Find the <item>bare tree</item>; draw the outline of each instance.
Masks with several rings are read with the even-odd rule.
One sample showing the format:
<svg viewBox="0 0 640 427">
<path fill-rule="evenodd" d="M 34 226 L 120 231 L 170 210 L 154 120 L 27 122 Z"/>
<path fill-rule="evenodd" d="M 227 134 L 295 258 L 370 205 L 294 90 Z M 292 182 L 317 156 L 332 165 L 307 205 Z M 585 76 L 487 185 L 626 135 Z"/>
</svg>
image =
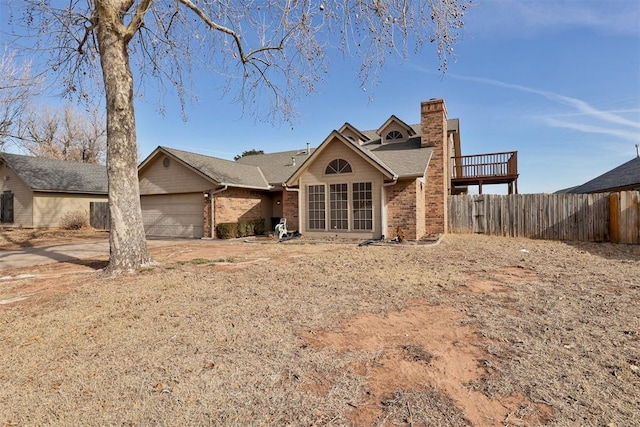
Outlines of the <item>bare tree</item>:
<svg viewBox="0 0 640 427">
<path fill-rule="evenodd" d="M 69 103 L 64 106 L 54 109 L 49 107 L 41 108 L 35 108 L 31 106 L 21 119 L 17 138 L 21 147 L 34 156 L 58 159 L 71 160 L 89 163 L 101 163 L 105 160 L 106 146 L 106 130 L 104 124 L 104 119 L 96 110 L 86 113 L 81 113 Z"/>
<path fill-rule="evenodd" d="M 456 41 L 468 0 L 250 0 L 71 0 L 56 8 L 55 3 L 42 0 L 25 0 L 17 5 L 12 1 L 10 24 L 24 24 L 31 34 L 39 37 L 33 47 L 50 53 L 49 66 L 61 76 L 68 92 L 88 98 L 92 85 L 86 79 L 96 79 L 101 73 L 107 113 L 107 163 L 111 220 L 109 270 L 113 272 L 135 269 L 150 262 L 143 227 L 137 178 L 133 67 L 140 78 L 152 77 L 173 85 L 182 103 L 189 95 L 188 84 L 192 68 L 203 68 L 213 71 L 212 76 L 227 76 L 225 91 L 238 87 L 237 95 L 244 105 L 260 105 L 256 110 L 287 119 L 291 117 L 297 97 L 313 92 L 328 71 L 328 50 L 339 49 L 347 58 L 360 57 L 362 61 L 358 72 L 362 82 L 367 81 L 391 53 L 406 56 L 412 48 L 418 49 L 426 42 L 433 42 L 444 70 L 452 47 Z M 22 13 L 15 9 L 23 5 Z M 265 103 L 268 96 L 270 108 Z"/>
<path fill-rule="evenodd" d="M 15 55 L 11 52 L 5 50 L 0 57 L 0 151 L 2 151 L 5 145 L 18 135 L 19 120 L 27 108 L 30 103 L 35 91 L 39 84 L 39 80 L 31 77 L 29 64 L 18 65 L 15 60 Z"/>
</svg>

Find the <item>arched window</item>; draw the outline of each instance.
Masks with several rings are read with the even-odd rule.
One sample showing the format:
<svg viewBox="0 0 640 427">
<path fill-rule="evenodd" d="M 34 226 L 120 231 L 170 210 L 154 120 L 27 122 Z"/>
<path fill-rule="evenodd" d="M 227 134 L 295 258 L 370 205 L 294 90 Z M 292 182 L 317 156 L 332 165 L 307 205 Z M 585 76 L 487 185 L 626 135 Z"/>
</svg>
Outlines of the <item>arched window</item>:
<svg viewBox="0 0 640 427">
<path fill-rule="evenodd" d="M 347 161 L 343 159 L 338 158 L 330 162 L 326 168 L 325 174 L 334 174 L 351 173 L 352 171 L 351 165 Z"/>
<path fill-rule="evenodd" d="M 394 131 L 391 131 L 387 134 L 385 139 L 388 140 L 398 140 L 403 138 L 403 136 L 401 132 L 396 130 L 392 130 Z"/>
</svg>

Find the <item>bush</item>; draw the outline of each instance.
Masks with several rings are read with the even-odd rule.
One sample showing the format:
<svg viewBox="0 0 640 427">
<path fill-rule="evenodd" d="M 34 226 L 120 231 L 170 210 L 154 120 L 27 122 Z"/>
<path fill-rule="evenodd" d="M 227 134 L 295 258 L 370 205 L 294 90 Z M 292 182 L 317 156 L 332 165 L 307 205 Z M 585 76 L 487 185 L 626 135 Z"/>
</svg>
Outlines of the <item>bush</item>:
<svg viewBox="0 0 640 427">
<path fill-rule="evenodd" d="M 80 210 L 66 212 L 62 218 L 61 227 L 66 230 L 78 230 L 88 228 L 90 227 L 90 223 L 89 216 L 88 212 Z"/>
<path fill-rule="evenodd" d="M 265 230 L 265 218 L 258 218 L 252 220 L 242 221 L 235 223 L 219 223 L 216 228 L 218 238 L 223 239 L 228 239 L 240 237 L 245 237 L 264 234 Z"/>
<path fill-rule="evenodd" d="M 252 221 L 242 221 L 238 223 L 238 236 L 241 237 L 245 237 L 253 235 L 253 230 L 254 226 Z"/>
<path fill-rule="evenodd" d="M 265 225 L 265 218 L 258 218 L 253 221 L 254 223 L 254 235 L 262 235 L 266 232 Z"/>
<path fill-rule="evenodd" d="M 221 223 L 216 226 L 218 238 L 223 239 L 229 239 L 238 237 L 239 232 L 238 227 L 238 223 Z"/>
</svg>

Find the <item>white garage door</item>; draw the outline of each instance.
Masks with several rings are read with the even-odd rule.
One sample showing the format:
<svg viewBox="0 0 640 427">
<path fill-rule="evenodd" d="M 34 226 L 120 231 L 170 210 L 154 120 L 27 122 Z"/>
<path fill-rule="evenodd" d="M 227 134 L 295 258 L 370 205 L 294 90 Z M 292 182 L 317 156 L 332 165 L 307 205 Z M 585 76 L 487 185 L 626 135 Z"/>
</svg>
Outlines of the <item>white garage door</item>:
<svg viewBox="0 0 640 427">
<path fill-rule="evenodd" d="M 201 238 L 203 235 L 203 207 L 204 199 L 202 193 L 194 193 L 190 194 L 168 195 L 146 195 L 141 197 L 141 203 L 144 226 L 147 236 L 164 237 L 174 237 Z"/>
</svg>

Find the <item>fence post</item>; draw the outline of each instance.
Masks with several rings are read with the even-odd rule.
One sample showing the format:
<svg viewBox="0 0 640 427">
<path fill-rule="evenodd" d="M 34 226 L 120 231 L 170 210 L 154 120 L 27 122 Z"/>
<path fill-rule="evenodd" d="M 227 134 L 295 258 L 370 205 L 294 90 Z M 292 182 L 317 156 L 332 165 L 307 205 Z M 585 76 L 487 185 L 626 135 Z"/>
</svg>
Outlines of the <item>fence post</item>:
<svg viewBox="0 0 640 427">
<path fill-rule="evenodd" d="M 610 219 L 609 223 L 610 231 L 610 241 L 614 243 L 619 243 L 620 239 L 620 198 L 620 193 L 613 193 L 609 195 L 609 213 Z"/>
</svg>

